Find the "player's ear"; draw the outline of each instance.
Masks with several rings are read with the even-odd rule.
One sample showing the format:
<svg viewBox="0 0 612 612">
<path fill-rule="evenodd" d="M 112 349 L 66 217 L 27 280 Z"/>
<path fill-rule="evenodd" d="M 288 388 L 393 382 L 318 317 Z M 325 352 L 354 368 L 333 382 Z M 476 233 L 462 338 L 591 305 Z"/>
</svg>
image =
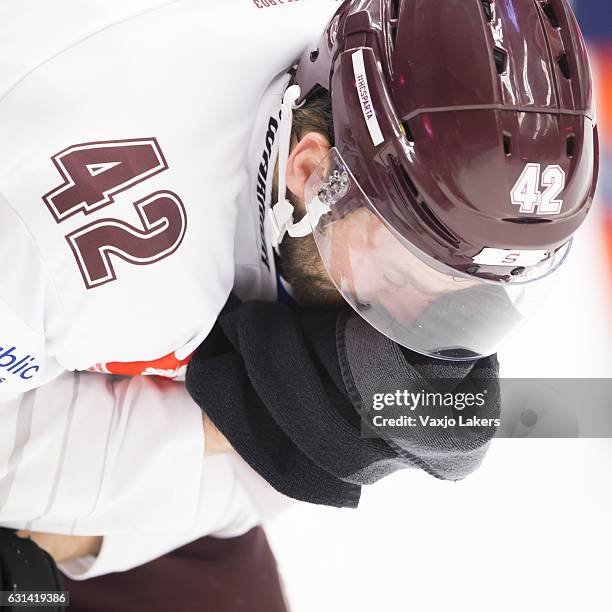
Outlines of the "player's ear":
<svg viewBox="0 0 612 612">
<path fill-rule="evenodd" d="M 308 132 L 300 139 L 291 152 L 287 162 L 286 183 L 289 190 L 297 197 L 303 201 L 305 184 L 317 166 L 328 153 L 330 148 L 330 144 L 328 138 L 324 135 L 318 132 Z"/>
</svg>

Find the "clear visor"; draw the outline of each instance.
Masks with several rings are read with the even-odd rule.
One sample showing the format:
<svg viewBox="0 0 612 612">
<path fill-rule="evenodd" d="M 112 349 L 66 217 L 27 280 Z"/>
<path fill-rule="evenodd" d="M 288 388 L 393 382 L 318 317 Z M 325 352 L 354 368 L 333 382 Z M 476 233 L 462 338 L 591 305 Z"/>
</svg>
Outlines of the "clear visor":
<svg viewBox="0 0 612 612">
<path fill-rule="evenodd" d="M 387 226 L 359 185 L 337 150 L 333 148 L 309 178 L 305 191 L 307 212 L 317 246 L 328 273 L 345 300 L 372 326 L 396 342 L 419 353 L 441 359 L 464 360 L 477 358 L 495 353 L 504 339 L 524 321 L 548 293 L 550 286 L 550 273 L 560 265 L 569 250 L 569 243 L 524 277 L 529 280 L 518 283 L 504 283 L 476 278 L 453 269 L 435 260 L 400 238 Z"/>
</svg>

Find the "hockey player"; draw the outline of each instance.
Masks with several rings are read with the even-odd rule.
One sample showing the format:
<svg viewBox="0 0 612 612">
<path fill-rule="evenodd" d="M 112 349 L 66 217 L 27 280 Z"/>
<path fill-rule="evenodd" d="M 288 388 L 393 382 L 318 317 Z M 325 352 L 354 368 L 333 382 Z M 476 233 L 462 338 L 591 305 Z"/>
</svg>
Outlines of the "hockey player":
<svg viewBox="0 0 612 612">
<path fill-rule="evenodd" d="M 277 283 L 271 249 L 261 232 L 257 174 L 266 142 L 256 130 L 258 105 L 275 75 L 285 73 L 312 39 L 319 35 L 339 4 L 331 1 L 274 3 L 136 0 L 120 3 L 62 0 L 0 6 L 0 251 L 3 264 L 0 288 L 0 525 L 39 532 L 105 536 L 100 555 L 63 568 L 79 578 L 129 568 L 206 534 L 228 537 L 243 533 L 259 522 L 270 490 L 233 455 L 205 456 L 216 442 L 203 436 L 202 413 L 181 384 L 169 380 L 181 374 L 189 356 L 207 334 L 232 288 L 239 296 L 275 299 Z M 81 257 L 92 221 L 113 243 L 97 251 L 109 265 L 105 280 L 92 271 L 88 255 Z M 67 202 L 83 188 L 86 193 L 80 213 Z M 74 252 L 66 237 L 73 231 L 79 245 Z M 118 378 L 107 374 L 157 374 Z"/>
<path fill-rule="evenodd" d="M 337 5 L 328 2 L 216 3 L 140 1 L 119 8 L 96 2 L 39 4 L 36 15 L 3 9 L 2 57 L 9 57 L 0 100 L 0 173 L 2 249 L 6 272 L 0 284 L 0 392 L 12 400 L 2 418 L 22 438 L 54 418 L 64 425 L 49 428 L 49 443 L 68 467 L 67 454 L 101 462 L 96 435 L 108 452 L 103 465 L 130 464 L 123 481 L 102 470 L 78 516 L 86 516 L 75 531 L 108 530 L 118 517 L 107 509 L 120 503 L 155 526 L 170 516 L 188 522 L 197 496 L 201 462 L 192 461 L 201 444 L 193 438 L 177 452 L 178 435 L 160 443 L 160 427 L 180 432 L 194 426 L 194 407 L 180 386 L 141 378 L 131 381 L 71 373 L 89 370 L 114 374 L 154 374 L 176 377 L 210 330 L 232 287 L 242 298 L 276 299 L 279 282 L 273 248 L 280 252 L 281 269 L 298 302 L 336 302 L 340 293 L 370 324 L 410 349 L 440 359 L 470 359 L 491 354 L 521 319 L 568 252 L 571 238 L 590 208 L 596 179 L 597 145 L 587 57 L 573 15 L 565 0 L 538 5 L 530 1 L 488 3 L 346 2 L 319 35 Z M 8 516 L 38 520 L 48 530 L 76 511 L 59 507 L 64 463 L 48 467 L 51 485 L 36 506 L 8 492 Z M 177 497 L 155 501 L 132 490 L 134 483 L 181 472 Z M 140 458 L 136 450 L 160 444 L 169 454 Z M 285 70 L 312 39 L 294 76 Z M 76 430 L 87 449 L 67 446 Z M 20 454 L 4 459 L 14 470 Z M 140 429 L 138 419 L 158 426 Z M 31 474 L 41 471 L 29 457 Z"/>
</svg>

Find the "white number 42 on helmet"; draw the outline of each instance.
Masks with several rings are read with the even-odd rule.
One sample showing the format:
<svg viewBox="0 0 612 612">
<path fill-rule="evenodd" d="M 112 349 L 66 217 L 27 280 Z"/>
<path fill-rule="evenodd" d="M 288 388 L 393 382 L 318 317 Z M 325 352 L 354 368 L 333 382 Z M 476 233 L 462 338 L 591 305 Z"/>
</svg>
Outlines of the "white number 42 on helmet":
<svg viewBox="0 0 612 612">
<path fill-rule="evenodd" d="M 563 199 L 556 199 L 565 187 L 566 176 L 564 171 L 559 165 L 549 165 L 542 172 L 541 163 L 528 163 L 511 191 L 511 198 L 512 204 L 519 206 L 519 213 L 546 215 L 555 215 L 560 213 L 563 205 Z M 542 192 L 539 190 L 541 186 L 546 189 Z"/>
</svg>

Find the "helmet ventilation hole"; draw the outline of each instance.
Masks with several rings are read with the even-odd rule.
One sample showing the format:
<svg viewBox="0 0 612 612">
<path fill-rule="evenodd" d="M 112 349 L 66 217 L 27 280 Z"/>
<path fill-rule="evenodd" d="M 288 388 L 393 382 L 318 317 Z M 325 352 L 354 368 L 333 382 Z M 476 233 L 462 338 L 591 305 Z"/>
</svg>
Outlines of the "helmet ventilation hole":
<svg viewBox="0 0 612 612">
<path fill-rule="evenodd" d="M 506 156 L 511 156 L 511 135 L 508 133 L 504 132 L 503 137 L 503 144 L 504 152 Z"/>
<path fill-rule="evenodd" d="M 390 5 L 390 19 L 396 21 L 398 21 L 397 20 L 399 16 L 399 8 L 400 0 L 391 0 Z"/>
<path fill-rule="evenodd" d="M 575 144 L 575 136 L 572 135 L 567 138 L 566 144 L 567 156 L 569 158 L 573 158 L 574 154 Z"/>
<path fill-rule="evenodd" d="M 407 140 L 411 143 L 414 143 L 415 141 L 413 133 L 408 121 L 403 121 L 402 124 Z"/>
<path fill-rule="evenodd" d="M 562 53 L 557 59 L 557 63 L 563 75 L 567 79 L 571 78 L 568 58 L 566 53 Z"/>
<path fill-rule="evenodd" d="M 415 185 L 402 164 L 398 159 L 392 156 L 388 156 L 393 169 L 392 176 L 397 191 L 403 196 L 404 188 L 402 187 L 407 186 L 411 196 L 415 199 L 419 197 L 419 193 Z"/>
<path fill-rule="evenodd" d="M 506 69 L 507 57 L 506 52 L 502 49 L 496 47 L 493 52 L 494 56 L 494 60 L 497 71 L 500 75 L 504 73 Z"/>
<path fill-rule="evenodd" d="M 396 40 L 397 36 L 397 22 L 391 22 L 390 27 L 390 36 L 393 47 L 395 47 Z"/>
<path fill-rule="evenodd" d="M 395 46 L 397 36 L 397 32 L 399 15 L 399 6 L 400 0 L 391 0 L 390 4 L 389 15 L 389 27 L 391 43 L 394 48 Z"/>
<path fill-rule="evenodd" d="M 503 221 L 523 225 L 531 225 L 549 223 L 552 221 L 549 219 L 540 218 L 520 217 L 515 218 L 505 218 L 501 220 Z"/>
<path fill-rule="evenodd" d="M 491 4 L 491 0 L 482 0 L 482 4 L 485 16 L 488 22 L 491 22 L 493 17 L 493 13 Z"/>
<path fill-rule="evenodd" d="M 455 247 L 459 245 L 459 241 L 442 222 L 438 219 L 426 202 L 420 201 L 420 207 L 422 212 L 431 225 L 435 232 L 446 242 L 455 246 Z"/>
<path fill-rule="evenodd" d="M 556 29 L 560 29 L 560 23 L 557 16 L 554 6 L 549 2 L 542 2 L 541 7 L 544 13 L 548 19 L 552 27 Z"/>
</svg>

